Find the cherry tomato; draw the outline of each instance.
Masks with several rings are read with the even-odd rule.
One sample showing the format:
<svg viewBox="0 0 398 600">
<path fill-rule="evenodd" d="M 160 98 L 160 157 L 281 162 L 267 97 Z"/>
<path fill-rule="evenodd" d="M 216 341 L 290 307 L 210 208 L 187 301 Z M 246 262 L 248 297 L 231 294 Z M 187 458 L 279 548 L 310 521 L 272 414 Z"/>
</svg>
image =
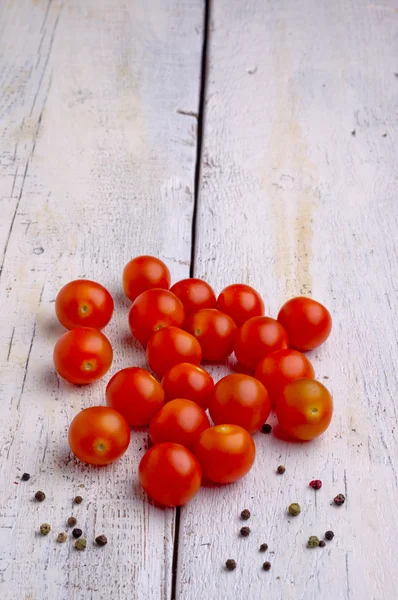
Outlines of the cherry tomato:
<svg viewBox="0 0 398 600">
<path fill-rule="evenodd" d="M 178 327 L 184 324 L 185 314 L 184 308 L 180 300 L 168 290 L 152 289 L 141 294 L 134 302 L 130 310 L 129 317 L 129 323 L 132 333 L 141 343 L 145 345 L 153 333 L 161 328 L 173 325 Z"/>
<path fill-rule="evenodd" d="M 128 447 L 130 440 L 130 429 L 128 424 L 124 417 L 118 412 L 109 407 L 101 406 L 95 406 L 83 410 L 76 415 L 72 421 L 69 428 L 68 439 L 71 451 L 82 461 L 94 465 L 106 465 L 112 463 L 124 454 Z"/>
<path fill-rule="evenodd" d="M 200 279 L 192 278 L 187 278 L 176 283 L 171 287 L 170 291 L 178 297 L 184 305 L 186 316 L 205 308 L 216 308 L 217 303 L 215 293 L 208 283 Z"/>
<path fill-rule="evenodd" d="M 93 281 L 81 279 L 70 282 L 63 287 L 59 292 L 56 298 L 55 305 L 56 314 L 58 319 L 65 328 L 70 329 L 81 327 L 89 327 L 101 330 L 107 325 L 111 318 L 114 310 L 114 305 L 112 297 L 105 287 Z"/>
<path fill-rule="evenodd" d="M 203 409 L 195 403 L 186 399 L 174 399 L 166 404 L 154 417 L 150 422 L 149 431 L 150 438 L 153 444 L 165 442 L 174 442 L 192 449 L 202 432 L 211 426 L 209 420 Z"/>
<path fill-rule="evenodd" d="M 204 478 L 213 482 L 224 484 L 234 482 L 240 479 L 249 472 L 254 462 L 255 456 L 255 445 L 253 439 L 247 431 L 238 425 L 230 424 L 221 424 L 207 429 L 201 434 L 199 439 L 194 448 L 194 452 L 201 466 Z"/>
<path fill-rule="evenodd" d="M 140 256 L 133 259 L 125 266 L 123 274 L 123 287 L 126 295 L 132 302 L 142 293 L 147 290 L 154 288 L 169 289 L 170 285 L 170 272 L 166 265 L 158 258 L 151 256 Z"/>
<path fill-rule="evenodd" d="M 287 349 L 273 352 L 260 361 L 256 369 L 255 376 L 265 386 L 269 393 L 273 404 L 277 396 L 282 392 L 284 387 L 291 381 L 298 379 L 305 378 L 313 379 L 315 376 L 313 367 L 308 358 L 303 354 L 295 350 Z"/>
<path fill-rule="evenodd" d="M 87 384 L 97 380 L 103 376 L 109 369 L 112 363 L 113 357 L 112 347 L 109 341 L 100 331 L 90 328 L 78 328 L 66 332 L 57 342 L 54 348 L 53 358 L 55 368 L 59 375 L 71 383 L 78 384 Z"/>
<path fill-rule="evenodd" d="M 331 316 L 327 309 L 320 303 L 309 298 L 301 297 L 297 297 L 290 300 L 283 305 L 278 315 L 278 320 L 283 326 L 288 334 L 289 342 L 289 346 L 301 351 L 308 351 L 317 347 L 327 340 L 332 328 L 332 321 Z"/>
<path fill-rule="evenodd" d="M 236 357 L 241 364 L 250 369 L 254 370 L 261 359 L 272 352 L 279 350 L 288 348 L 288 337 L 282 325 L 277 321 L 269 317 L 253 317 L 244 323 L 237 333 L 235 352 Z"/>
<path fill-rule="evenodd" d="M 211 361 L 222 361 L 233 352 L 237 328 L 231 317 L 215 309 L 203 309 L 189 316 L 185 323 L 184 328 L 190 333 L 196 337 L 200 344 L 202 349 L 203 359 Z"/>
<path fill-rule="evenodd" d="M 249 433 L 253 433 L 260 429 L 269 416 L 271 409 L 271 405 L 268 392 L 261 382 L 250 376 L 242 374 L 232 374 L 223 378 L 216 384 L 210 401 L 209 410 L 211 417 L 215 425 L 226 423 L 236 424 L 246 429 Z"/>
<path fill-rule="evenodd" d="M 191 451 L 179 444 L 166 442 L 154 446 L 147 451 L 141 460 L 139 467 L 139 476 L 141 484 L 146 493 L 157 503 L 169 507 L 181 506 L 193 498 L 200 488 L 202 476 L 201 468 L 198 461 Z"/>
<path fill-rule="evenodd" d="M 108 406 L 112 407 L 123 415 L 131 426 L 137 427 L 147 425 L 150 421 L 163 406 L 165 401 L 165 396 L 163 388 L 157 380 L 147 371 L 141 368 L 135 367 L 129 367 L 121 370 L 114 375 L 108 383 L 106 390 L 106 399 Z"/>
<path fill-rule="evenodd" d="M 310 440 L 322 434 L 327 428 L 331 421 L 333 409 L 333 403 L 331 395 L 323 384 L 316 380 L 310 379 L 298 379 L 287 384 L 281 394 L 277 397 L 275 409 L 277 418 L 282 429 L 293 438 L 301 440 Z"/>
<path fill-rule="evenodd" d="M 262 299 L 256 290 L 249 286 L 244 284 L 236 284 L 225 287 L 217 298 L 217 308 L 231 317 L 239 327 L 250 318 L 264 315 L 264 304 Z"/>
<path fill-rule="evenodd" d="M 199 366 L 202 357 L 202 353 L 200 345 L 196 338 L 185 331 L 176 327 L 171 326 L 159 330 L 153 334 L 148 343 L 146 351 L 147 362 L 149 366 L 156 374 L 160 378 L 171 368 L 181 362 L 188 362 Z"/>
<path fill-rule="evenodd" d="M 162 380 L 162 385 L 165 392 L 166 402 L 178 398 L 185 398 L 194 401 L 202 408 L 206 410 L 208 406 L 209 400 L 214 388 L 214 382 L 210 374 L 205 370 L 199 367 L 189 363 L 180 363 L 171 368 L 164 376 Z"/>
</svg>

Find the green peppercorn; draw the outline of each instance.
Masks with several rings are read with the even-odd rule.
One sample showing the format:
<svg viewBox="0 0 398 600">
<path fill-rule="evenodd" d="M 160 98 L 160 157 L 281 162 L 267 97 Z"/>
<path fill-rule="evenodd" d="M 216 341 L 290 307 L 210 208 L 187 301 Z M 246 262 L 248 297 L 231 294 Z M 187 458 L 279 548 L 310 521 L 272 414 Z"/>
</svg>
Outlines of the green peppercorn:
<svg viewBox="0 0 398 600">
<path fill-rule="evenodd" d="M 288 510 L 288 511 L 291 516 L 296 516 L 300 514 L 301 510 L 301 508 L 299 504 L 297 503 L 293 503 L 289 505 Z"/>
<path fill-rule="evenodd" d="M 67 538 L 67 534 L 64 532 L 60 532 L 57 537 L 57 541 L 58 543 L 62 543 L 66 542 Z"/>
<path fill-rule="evenodd" d="M 51 528 L 50 524 L 46 523 L 45 523 L 40 526 L 40 533 L 43 535 L 47 535 L 50 533 L 51 529 Z"/>
<path fill-rule="evenodd" d="M 84 551 L 86 549 L 86 545 L 87 545 L 86 539 L 82 538 L 79 538 L 75 543 L 75 548 L 80 551 Z"/>
<path fill-rule="evenodd" d="M 316 536 L 310 536 L 307 543 L 307 547 L 310 548 L 314 548 L 319 546 L 320 541 L 318 537 Z"/>
</svg>

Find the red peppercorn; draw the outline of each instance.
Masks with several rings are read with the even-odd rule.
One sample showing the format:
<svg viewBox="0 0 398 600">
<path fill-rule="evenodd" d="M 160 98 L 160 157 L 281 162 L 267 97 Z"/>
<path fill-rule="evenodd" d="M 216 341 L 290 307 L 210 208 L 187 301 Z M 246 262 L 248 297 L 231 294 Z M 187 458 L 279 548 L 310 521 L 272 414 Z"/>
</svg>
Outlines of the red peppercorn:
<svg viewBox="0 0 398 600">
<path fill-rule="evenodd" d="M 312 480 L 311 482 L 310 480 L 309 486 L 316 490 L 320 489 L 322 486 L 322 481 L 320 480 Z"/>
</svg>

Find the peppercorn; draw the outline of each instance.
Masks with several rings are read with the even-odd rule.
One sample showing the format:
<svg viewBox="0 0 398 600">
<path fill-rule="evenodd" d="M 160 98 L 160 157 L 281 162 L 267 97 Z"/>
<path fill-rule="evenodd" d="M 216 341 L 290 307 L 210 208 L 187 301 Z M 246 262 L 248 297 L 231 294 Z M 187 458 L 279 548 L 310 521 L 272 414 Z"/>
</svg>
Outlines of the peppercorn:
<svg viewBox="0 0 398 600">
<path fill-rule="evenodd" d="M 242 537 L 247 537 L 249 536 L 251 531 L 250 528 L 245 526 L 240 529 L 240 533 Z"/>
<path fill-rule="evenodd" d="M 291 516 L 295 516 L 299 515 L 301 511 L 301 507 L 300 506 L 298 503 L 293 503 L 289 505 L 288 510 Z"/>
<path fill-rule="evenodd" d="M 279 474 L 284 474 L 286 470 L 285 466 L 281 465 L 279 467 L 278 465 L 277 472 Z"/>
<path fill-rule="evenodd" d="M 26 473 L 23 473 L 22 477 L 21 475 L 21 481 L 28 481 L 30 478 L 31 477 L 30 474 Z"/>
<path fill-rule="evenodd" d="M 244 509 L 241 513 L 241 515 L 240 515 L 242 520 L 248 520 L 251 516 L 251 514 L 249 510 L 248 509 Z"/>
<path fill-rule="evenodd" d="M 68 518 L 67 523 L 69 527 L 74 527 L 77 523 L 77 519 L 73 516 L 72 516 Z"/>
<path fill-rule="evenodd" d="M 337 506 L 341 506 L 345 501 L 345 497 L 344 495 L 340 493 L 334 498 L 334 502 Z"/>
<path fill-rule="evenodd" d="M 80 538 L 76 541 L 75 546 L 75 548 L 80 551 L 84 551 L 86 547 L 87 544 L 86 539 L 82 538 Z"/>
<path fill-rule="evenodd" d="M 262 545 L 261 543 L 259 550 L 260 552 L 264 552 L 267 551 L 268 547 L 269 546 L 265 543 L 263 543 Z"/>
<path fill-rule="evenodd" d="M 320 480 L 312 480 L 309 484 L 309 486 L 316 490 L 319 490 L 322 486 L 322 481 Z"/>
<path fill-rule="evenodd" d="M 73 537 L 76 539 L 80 538 L 82 535 L 82 530 L 78 528 L 74 528 L 72 532 Z"/>
<path fill-rule="evenodd" d="M 263 568 L 265 571 L 269 571 L 271 568 L 271 563 L 267 561 L 263 563 Z"/>
<path fill-rule="evenodd" d="M 319 547 L 324 547 L 326 546 L 326 542 L 323 540 L 322 539 L 319 543 Z"/>
<path fill-rule="evenodd" d="M 50 524 L 46 523 L 45 523 L 40 526 L 40 533 L 43 535 L 47 535 L 50 533 L 51 529 L 51 528 Z"/>
<path fill-rule="evenodd" d="M 324 536 L 326 540 L 331 541 L 334 537 L 334 532 L 330 530 L 329 530 L 325 532 L 325 536 Z"/>
<path fill-rule="evenodd" d="M 80 496 L 76 496 L 74 499 L 74 503 L 77 504 L 81 504 L 83 500 L 84 499 Z"/>
<path fill-rule="evenodd" d="M 62 543 L 64 543 L 67 539 L 67 534 L 64 532 L 62 532 L 58 534 L 57 538 L 57 542 Z"/>
<path fill-rule="evenodd" d="M 44 492 L 40 491 L 37 491 L 35 495 L 35 499 L 40 502 L 44 501 L 45 497 L 46 497 Z"/>
<path fill-rule="evenodd" d="M 100 535 L 95 538 L 97 545 L 101 546 L 101 547 L 106 545 L 107 543 L 107 539 L 105 535 Z"/>
<path fill-rule="evenodd" d="M 271 425 L 266 423 L 262 426 L 261 431 L 266 434 L 270 434 L 272 430 L 272 426 Z"/>
<path fill-rule="evenodd" d="M 232 559 L 228 559 L 225 564 L 227 570 L 235 570 L 237 565 L 236 566 L 236 561 Z"/>
<path fill-rule="evenodd" d="M 307 547 L 310 548 L 314 548 L 319 546 L 320 541 L 318 537 L 316 536 L 310 536 L 307 543 Z"/>
</svg>

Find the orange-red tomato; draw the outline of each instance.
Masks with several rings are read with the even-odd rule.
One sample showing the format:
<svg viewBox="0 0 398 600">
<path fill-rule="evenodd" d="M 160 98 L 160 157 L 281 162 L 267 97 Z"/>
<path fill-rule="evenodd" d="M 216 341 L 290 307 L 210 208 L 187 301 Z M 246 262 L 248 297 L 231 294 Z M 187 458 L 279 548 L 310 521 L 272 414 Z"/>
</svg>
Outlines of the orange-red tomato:
<svg viewBox="0 0 398 600">
<path fill-rule="evenodd" d="M 327 428 L 331 421 L 333 410 L 333 403 L 332 398 L 329 392 L 323 384 L 316 380 L 310 379 L 298 379 L 287 384 L 281 394 L 277 397 L 275 409 L 277 418 L 282 429 L 293 438 L 300 440 L 310 440 L 322 434 Z"/>
<path fill-rule="evenodd" d="M 234 482 L 240 479 L 250 471 L 255 459 L 255 444 L 250 434 L 240 426 L 232 424 L 224 424 L 211 427 L 203 432 L 195 445 L 194 452 L 201 466 L 204 478 L 213 482 L 224 484 Z"/>
<path fill-rule="evenodd" d="M 93 281 L 81 279 L 70 282 L 63 287 L 59 292 L 56 298 L 55 305 L 56 314 L 58 319 L 65 328 L 70 329 L 81 327 L 89 327 L 101 330 L 107 325 L 111 318 L 114 310 L 114 305 L 112 297 L 105 287 L 100 284 Z"/>
<path fill-rule="evenodd" d="M 215 425 L 226 423 L 236 424 L 246 429 L 249 433 L 253 433 L 260 429 L 269 416 L 271 409 L 271 405 L 269 395 L 266 389 L 261 382 L 250 376 L 242 374 L 232 374 L 223 378 L 216 384 L 210 401 L 209 410 L 211 417 Z"/>
<path fill-rule="evenodd" d="M 289 342 L 289 346 L 301 351 L 308 351 L 317 347 L 327 340 L 332 328 L 332 321 L 330 313 L 323 305 L 316 301 L 309 298 L 301 297 L 297 297 L 290 300 L 283 305 L 278 315 L 278 320 L 283 326 L 288 334 Z"/>
<path fill-rule="evenodd" d="M 140 294 L 149 289 L 156 288 L 169 289 L 170 285 L 170 272 L 166 265 L 158 258 L 151 256 L 138 256 L 130 261 L 124 268 L 123 277 L 123 286 L 126 296 L 133 302 Z"/>
<path fill-rule="evenodd" d="M 202 309 L 209 308 L 215 308 L 217 303 L 214 291 L 208 283 L 200 279 L 192 278 L 187 278 L 176 283 L 171 287 L 170 291 L 176 295 L 180 299 L 184 306 L 185 310 L 187 316 Z"/>
<path fill-rule="evenodd" d="M 291 381 L 298 379 L 305 378 L 313 379 L 315 376 L 313 366 L 307 357 L 303 354 L 295 350 L 287 349 L 273 352 L 260 361 L 256 369 L 255 376 L 267 389 L 274 404 L 277 396 L 282 392 L 284 387 Z"/>
<path fill-rule="evenodd" d="M 141 460 L 139 467 L 139 477 L 141 485 L 147 494 L 158 504 L 169 507 L 181 506 L 193 498 L 200 488 L 202 476 L 201 468 L 198 461 L 191 451 L 180 444 L 165 442 L 154 446 L 147 451 Z"/>
<path fill-rule="evenodd" d="M 165 396 L 163 388 L 160 384 L 149 372 L 144 369 L 136 367 L 129 367 L 121 370 L 114 375 L 108 383 L 106 390 L 106 399 L 108 406 L 112 407 L 123 415 L 131 426 L 142 426 L 147 425 L 156 414 L 163 406 L 165 401 Z"/>
<path fill-rule="evenodd" d="M 209 420 L 203 409 L 195 403 L 186 399 L 174 399 L 166 404 L 153 418 L 150 423 L 149 430 L 150 438 L 153 444 L 165 442 L 174 442 L 192 449 L 202 432 L 211 426 Z"/>
<path fill-rule="evenodd" d="M 180 300 L 168 290 L 156 289 L 151 289 L 138 296 L 131 307 L 129 315 L 129 323 L 132 333 L 141 343 L 145 345 L 153 333 L 162 328 L 172 325 L 178 327 L 183 325 L 185 318 L 185 313 L 184 308 Z"/>
<path fill-rule="evenodd" d="M 229 315 L 239 327 L 250 318 L 264 315 L 264 304 L 262 299 L 258 292 L 250 286 L 243 284 L 236 284 L 228 286 L 222 290 L 217 300 L 217 306 L 219 310 Z"/>
<path fill-rule="evenodd" d="M 231 317 L 215 309 L 204 309 L 190 315 L 186 321 L 184 328 L 198 340 L 201 346 L 202 350 L 203 359 L 211 361 L 223 361 L 233 352 L 237 328 Z"/>
<path fill-rule="evenodd" d="M 194 401 L 202 408 L 206 410 L 208 406 L 209 400 L 214 388 L 214 381 L 210 374 L 205 370 L 199 367 L 189 363 L 179 363 L 170 369 L 164 376 L 162 380 L 162 384 L 167 402 L 176 398 L 185 398 Z"/>
<path fill-rule="evenodd" d="M 199 342 L 191 335 L 185 331 L 176 327 L 169 326 L 159 330 L 153 334 L 148 343 L 146 350 L 147 361 L 150 368 L 155 372 L 158 377 L 163 377 L 166 372 L 174 366 L 182 362 L 188 362 L 198 366 L 201 363 L 202 353 Z"/>
<path fill-rule="evenodd" d="M 128 447 L 130 440 L 130 429 L 128 424 L 124 417 L 118 412 L 109 407 L 101 406 L 95 406 L 83 410 L 76 415 L 72 421 L 69 428 L 68 439 L 71 450 L 80 460 L 93 465 L 106 465 L 112 463 L 124 454 Z"/>
<path fill-rule="evenodd" d="M 288 340 L 287 333 L 279 322 L 269 317 L 253 317 L 244 323 L 237 333 L 235 349 L 235 355 L 239 362 L 246 367 L 254 371 L 259 361 L 269 354 L 275 351 L 288 348 Z"/>
<path fill-rule="evenodd" d="M 59 375 L 71 383 L 78 384 L 88 384 L 102 377 L 109 369 L 112 363 L 113 355 L 112 347 L 109 341 L 100 331 L 90 328 L 77 328 L 66 332 L 57 342 L 55 346 L 53 355 L 54 365 Z"/>
</svg>

